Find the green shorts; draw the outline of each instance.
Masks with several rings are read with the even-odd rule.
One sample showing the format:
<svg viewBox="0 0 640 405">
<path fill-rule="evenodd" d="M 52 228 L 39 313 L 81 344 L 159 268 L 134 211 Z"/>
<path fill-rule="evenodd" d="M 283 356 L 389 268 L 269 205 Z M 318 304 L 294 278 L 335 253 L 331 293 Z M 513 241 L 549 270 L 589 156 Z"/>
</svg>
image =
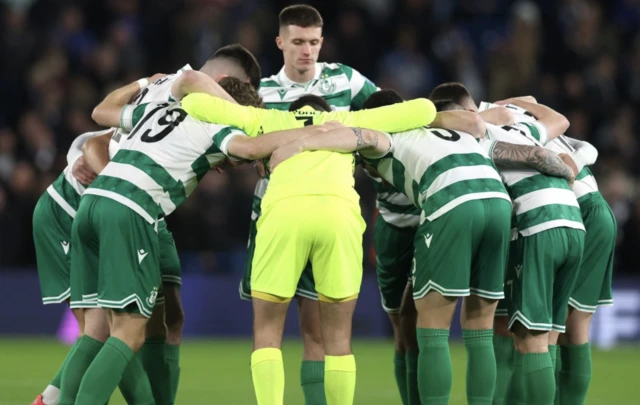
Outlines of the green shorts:
<svg viewBox="0 0 640 405">
<path fill-rule="evenodd" d="M 165 219 L 158 222 L 159 260 L 162 284 L 156 302 L 158 304 L 164 304 L 164 296 L 163 287 L 180 288 L 182 284 L 180 260 L 172 233 L 168 229 Z"/>
<path fill-rule="evenodd" d="M 159 262 L 159 245 L 156 224 L 150 224 L 131 209 L 109 198 L 91 195 L 84 195 L 72 227 L 72 242 L 74 247 L 71 258 L 71 308 L 100 307 L 142 314 L 146 317 L 150 317 L 154 307 L 161 281 Z"/>
<path fill-rule="evenodd" d="M 605 199 L 600 194 L 596 194 L 584 203 L 580 203 L 586 232 L 584 243 L 584 251 L 579 274 L 569 301 L 569 305 L 580 311 L 587 312 L 595 312 L 597 306 L 613 305 L 612 283 L 613 263 L 616 241 L 617 228 L 615 216 Z"/>
<path fill-rule="evenodd" d="M 500 299 L 504 297 L 504 271 L 507 258 L 510 235 L 510 227 L 512 206 L 509 201 L 501 199 L 484 199 L 467 201 L 432 221 L 426 220 L 419 226 L 414 242 L 415 252 L 413 275 L 413 299 L 423 298 L 430 290 L 434 290 L 445 296 L 466 296 L 471 294 L 490 299 Z"/>
<path fill-rule="evenodd" d="M 41 293 L 43 304 L 51 304 L 65 302 L 70 296 L 70 259 L 71 231 L 73 218 L 56 203 L 47 191 L 38 200 L 33 215 L 33 234 Z"/>
<path fill-rule="evenodd" d="M 388 313 L 397 313 L 400 309 L 403 295 L 407 282 L 411 280 L 411 275 L 414 247 L 414 241 L 417 228 L 413 227 L 405 228 L 397 227 L 386 222 L 381 215 L 377 215 L 374 232 L 374 246 L 376 254 L 376 272 L 383 308 Z"/>
<path fill-rule="evenodd" d="M 517 321 L 530 330 L 548 331 L 552 329 L 563 333 L 565 329 L 569 298 L 580 270 L 580 264 L 584 246 L 584 231 L 570 228 L 554 228 L 525 237 L 520 236 L 511 243 L 505 288 L 509 317 L 509 329 Z"/>
<path fill-rule="evenodd" d="M 241 299 L 251 301 L 251 282 L 252 264 L 255 251 L 255 244 L 257 232 L 257 223 L 261 213 L 261 199 L 254 196 L 252 215 L 249 233 L 249 239 L 247 249 L 247 255 L 243 275 L 239 285 L 239 294 Z M 294 295 L 318 301 L 318 295 L 316 289 L 311 265 L 308 263 L 303 271 L 297 286 L 295 294 Z"/>
</svg>

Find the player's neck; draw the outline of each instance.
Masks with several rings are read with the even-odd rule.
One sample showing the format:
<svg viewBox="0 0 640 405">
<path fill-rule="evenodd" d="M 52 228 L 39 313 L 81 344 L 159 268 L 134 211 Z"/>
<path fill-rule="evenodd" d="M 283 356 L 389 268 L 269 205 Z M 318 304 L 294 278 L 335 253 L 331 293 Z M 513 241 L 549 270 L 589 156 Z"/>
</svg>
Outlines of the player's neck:
<svg viewBox="0 0 640 405">
<path fill-rule="evenodd" d="M 294 68 L 293 66 L 285 65 L 285 74 L 288 79 L 296 83 L 302 84 L 306 83 L 310 81 L 314 78 L 316 72 L 315 65 L 308 70 L 304 71 L 300 71 Z"/>
</svg>

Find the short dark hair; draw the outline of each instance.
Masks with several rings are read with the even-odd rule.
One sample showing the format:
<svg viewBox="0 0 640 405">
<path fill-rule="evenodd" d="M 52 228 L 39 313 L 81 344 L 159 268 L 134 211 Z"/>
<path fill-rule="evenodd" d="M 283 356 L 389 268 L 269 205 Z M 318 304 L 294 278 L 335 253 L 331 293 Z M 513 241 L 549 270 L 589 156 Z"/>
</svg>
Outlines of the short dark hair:
<svg viewBox="0 0 640 405">
<path fill-rule="evenodd" d="M 251 106 L 261 108 L 263 107 L 263 100 L 254 87 L 250 84 L 235 77 L 228 76 L 221 79 L 218 83 L 238 104 L 245 106 Z"/>
<path fill-rule="evenodd" d="M 435 99 L 434 104 L 436 108 L 436 111 L 440 112 L 443 111 L 464 110 L 464 107 L 450 99 L 442 99 L 440 100 L 436 100 Z"/>
<path fill-rule="evenodd" d="M 233 61 L 239 66 L 249 79 L 250 84 L 256 89 L 258 89 L 260 85 L 261 75 L 261 71 L 260 66 L 255 57 L 250 51 L 241 45 L 236 43 L 219 48 L 209 60 L 220 59 L 225 59 Z"/>
<path fill-rule="evenodd" d="M 283 8 L 279 15 L 279 26 L 282 27 L 290 25 L 296 25 L 304 28 L 311 27 L 323 27 L 323 20 L 318 10 L 313 7 L 308 5 L 299 4 L 297 5 L 293 5 Z"/>
<path fill-rule="evenodd" d="M 374 108 L 400 103 L 404 101 L 398 92 L 392 89 L 383 89 L 371 94 L 363 104 L 363 108 L 366 109 Z"/>
<path fill-rule="evenodd" d="M 465 86 L 461 83 L 455 82 L 451 82 L 447 83 L 444 83 L 436 87 L 429 95 L 429 99 L 434 102 L 440 100 L 450 100 L 457 104 L 463 105 L 469 99 L 473 100 L 472 96 Z"/>
<path fill-rule="evenodd" d="M 323 111 L 328 112 L 332 111 L 331 107 L 327 101 L 320 96 L 312 95 L 304 95 L 299 98 L 291 103 L 289 107 L 289 111 L 295 111 L 300 109 L 305 106 L 309 106 L 318 111 Z"/>
</svg>

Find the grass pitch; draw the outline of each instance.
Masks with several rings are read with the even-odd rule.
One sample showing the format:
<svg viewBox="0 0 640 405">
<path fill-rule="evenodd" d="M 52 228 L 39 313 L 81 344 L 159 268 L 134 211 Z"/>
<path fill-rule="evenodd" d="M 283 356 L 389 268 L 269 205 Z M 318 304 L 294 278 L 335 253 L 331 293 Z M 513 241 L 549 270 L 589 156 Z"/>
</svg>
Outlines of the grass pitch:
<svg viewBox="0 0 640 405">
<path fill-rule="evenodd" d="M 255 404 L 250 372 L 250 341 L 242 340 L 189 340 L 184 343 L 181 352 L 181 365 L 182 369 L 177 400 L 177 405 L 246 405 Z M 51 380 L 69 348 L 51 339 L 6 339 L 0 339 L 0 405 L 29 405 L 35 397 Z M 640 347 L 624 347 L 609 351 L 594 351 L 593 358 L 594 374 L 586 405 L 632 405 L 640 403 L 640 390 L 637 379 L 640 368 Z M 353 344 L 358 370 L 355 404 L 370 405 L 396 405 L 400 403 L 393 374 L 393 347 L 391 341 L 369 340 L 358 340 Z M 283 348 L 286 376 L 285 404 L 304 404 L 299 382 L 299 368 L 303 347 L 296 341 L 287 341 Z M 465 379 L 466 357 L 462 344 L 453 344 L 451 348 L 454 374 L 454 379 L 450 405 L 465 405 Z M 121 395 L 117 390 L 109 405 L 125 405 Z"/>
</svg>

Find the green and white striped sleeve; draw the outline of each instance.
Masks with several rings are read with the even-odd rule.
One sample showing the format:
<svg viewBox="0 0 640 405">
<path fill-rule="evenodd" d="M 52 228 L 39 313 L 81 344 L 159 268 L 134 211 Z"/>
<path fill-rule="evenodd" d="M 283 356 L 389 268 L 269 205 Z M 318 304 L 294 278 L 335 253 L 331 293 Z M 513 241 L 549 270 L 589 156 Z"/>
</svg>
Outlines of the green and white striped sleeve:
<svg viewBox="0 0 640 405">
<path fill-rule="evenodd" d="M 355 110 L 362 109 L 364 103 L 370 95 L 380 90 L 378 87 L 358 71 L 346 65 L 339 64 L 347 76 L 350 85 L 351 93 L 351 108 Z"/>
<path fill-rule="evenodd" d="M 143 117 L 148 105 L 153 103 L 145 103 L 138 105 L 128 104 L 123 107 L 121 111 L 120 120 L 120 128 L 127 132 L 131 131 Z"/>
<path fill-rule="evenodd" d="M 524 132 L 526 136 L 531 138 L 543 145 L 545 145 L 548 141 L 548 133 L 546 128 L 544 124 L 538 121 L 534 122 L 522 122 L 512 125 L 512 127 Z"/>
</svg>

